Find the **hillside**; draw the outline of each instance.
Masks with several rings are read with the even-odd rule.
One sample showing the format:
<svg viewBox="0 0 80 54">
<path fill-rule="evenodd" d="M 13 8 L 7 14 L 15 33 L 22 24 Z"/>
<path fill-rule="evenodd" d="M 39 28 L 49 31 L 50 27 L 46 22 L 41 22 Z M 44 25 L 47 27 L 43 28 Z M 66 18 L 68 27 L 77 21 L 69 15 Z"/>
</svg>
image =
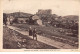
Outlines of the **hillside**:
<svg viewBox="0 0 80 54">
<path fill-rule="evenodd" d="M 10 15 L 14 16 L 16 18 L 20 17 L 24 17 L 23 18 L 32 16 L 33 14 L 20 12 L 16 12 L 12 13 L 6 15 L 9 16 L 7 15 L 12 16 Z"/>
<path fill-rule="evenodd" d="M 62 17 L 65 18 L 68 20 L 74 20 L 79 21 L 79 16 L 75 15 L 69 15 Z"/>
</svg>

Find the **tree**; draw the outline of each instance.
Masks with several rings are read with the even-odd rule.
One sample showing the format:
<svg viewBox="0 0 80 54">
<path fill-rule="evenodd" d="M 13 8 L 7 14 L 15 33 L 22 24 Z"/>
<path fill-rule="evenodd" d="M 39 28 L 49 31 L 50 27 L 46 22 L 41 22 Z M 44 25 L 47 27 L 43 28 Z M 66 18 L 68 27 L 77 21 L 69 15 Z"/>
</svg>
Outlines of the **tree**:
<svg viewBox="0 0 80 54">
<path fill-rule="evenodd" d="M 6 26 L 7 24 L 7 16 L 4 12 L 3 14 L 3 22 Z"/>
<path fill-rule="evenodd" d="M 34 24 L 34 20 L 32 19 L 32 15 L 29 19 L 29 23 L 30 25 Z"/>
</svg>

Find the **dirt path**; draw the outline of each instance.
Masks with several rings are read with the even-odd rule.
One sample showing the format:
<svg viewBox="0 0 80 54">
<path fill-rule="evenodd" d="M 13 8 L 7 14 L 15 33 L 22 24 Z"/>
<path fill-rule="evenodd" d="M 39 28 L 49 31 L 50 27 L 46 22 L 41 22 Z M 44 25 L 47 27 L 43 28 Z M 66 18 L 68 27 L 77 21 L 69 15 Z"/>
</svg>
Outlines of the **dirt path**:
<svg viewBox="0 0 80 54">
<path fill-rule="evenodd" d="M 37 40 L 51 46 L 62 49 L 77 49 L 77 47 L 74 47 L 68 44 L 67 44 L 53 40 L 49 38 L 38 35 L 37 36 Z M 20 29 L 16 27 L 11 26 L 7 26 L 7 27 L 16 31 L 24 35 L 28 36 L 28 32 L 29 31 L 23 31 Z M 29 36 L 31 39 L 34 37 L 30 36 Z"/>
</svg>

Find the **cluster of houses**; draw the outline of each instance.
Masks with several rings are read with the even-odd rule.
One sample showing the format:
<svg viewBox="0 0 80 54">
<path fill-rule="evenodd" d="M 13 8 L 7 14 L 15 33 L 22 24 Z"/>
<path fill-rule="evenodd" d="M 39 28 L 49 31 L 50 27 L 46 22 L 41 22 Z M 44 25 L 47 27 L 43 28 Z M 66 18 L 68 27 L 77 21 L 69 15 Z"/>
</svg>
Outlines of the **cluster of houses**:
<svg viewBox="0 0 80 54">
<path fill-rule="evenodd" d="M 60 16 L 55 17 L 53 16 L 57 16 L 52 14 L 52 10 L 50 9 L 45 10 L 39 9 L 37 13 L 36 11 L 36 14 L 28 16 L 19 16 L 22 15 L 26 15 L 24 14 L 26 13 L 22 14 L 19 12 L 17 14 L 13 13 L 18 16 L 16 17 L 15 17 L 12 15 L 8 15 L 7 18 L 7 24 L 10 25 L 14 23 L 17 23 L 15 22 L 16 20 L 18 24 L 19 23 L 27 23 L 34 24 L 43 25 L 47 25 L 47 26 L 51 24 L 56 27 L 58 25 L 59 26 L 60 25 L 61 27 L 60 21 L 62 24 L 66 24 L 66 22 L 68 22 L 72 24 L 74 23 L 70 20 L 65 20 L 68 19 Z M 79 23 L 77 21 L 76 19 L 76 23 Z M 75 21 L 74 20 L 74 22 L 75 22 Z"/>
<path fill-rule="evenodd" d="M 35 15 L 33 15 L 29 17 L 16 17 L 16 18 L 13 16 L 9 15 L 8 17 L 7 15 L 7 24 L 10 25 L 14 23 L 17 23 L 15 22 L 16 20 L 18 24 L 19 23 L 23 23 L 21 24 L 25 23 L 36 24 L 42 25 L 42 20 L 40 20 L 39 16 Z M 29 22 L 30 21 L 32 22 Z"/>
<path fill-rule="evenodd" d="M 37 13 L 28 17 L 23 17 L 25 16 L 21 17 L 20 15 L 22 14 L 18 12 L 18 14 L 19 15 L 15 14 L 16 15 L 19 17 L 15 17 L 12 15 L 8 15 L 7 18 L 7 24 L 10 25 L 16 22 L 14 21 L 17 21 L 17 23 L 29 23 L 29 20 L 32 20 L 30 23 L 36 24 L 43 25 L 43 23 L 40 17 L 42 17 L 39 15 L 45 15 L 43 14 L 47 15 L 51 14 L 52 11 L 50 9 L 46 10 L 44 10 L 40 9 L 40 10 L 37 11 L 39 12 L 35 12 Z"/>
</svg>

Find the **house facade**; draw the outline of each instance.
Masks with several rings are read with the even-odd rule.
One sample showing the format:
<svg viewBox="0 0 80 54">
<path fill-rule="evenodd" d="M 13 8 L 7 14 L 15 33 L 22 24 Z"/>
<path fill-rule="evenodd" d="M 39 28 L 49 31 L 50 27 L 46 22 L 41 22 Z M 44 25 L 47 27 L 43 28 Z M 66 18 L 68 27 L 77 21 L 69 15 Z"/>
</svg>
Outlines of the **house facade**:
<svg viewBox="0 0 80 54">
<path fill-rule="evenodd" d="M 8 16 L 7 19 L 7 25 L 11 25 L 12 24 L 14 19 L 16 19 L 12 16 Z"/>
<path fill-rule="evenodd" d="M 27 23 L 29 19 L 30 18 L 25 17 L 27 18 L 19 17 L 17 19 L 18 23 Z"/>
</svg>

